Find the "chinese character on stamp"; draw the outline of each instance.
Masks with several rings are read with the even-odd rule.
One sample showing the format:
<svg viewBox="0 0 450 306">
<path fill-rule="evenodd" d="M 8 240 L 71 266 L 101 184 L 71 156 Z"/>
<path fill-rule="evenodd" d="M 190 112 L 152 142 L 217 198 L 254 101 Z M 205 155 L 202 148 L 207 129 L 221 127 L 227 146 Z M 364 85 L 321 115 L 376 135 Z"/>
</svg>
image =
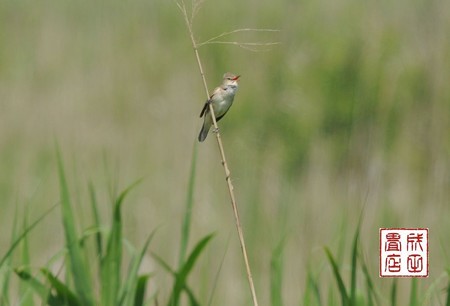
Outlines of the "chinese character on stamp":
<svg viewBox="0 0 450 306">
<path fill-rule="evenodd" d="M 380 277 L 428 277 L 428 270 L 429 266 L 428 261 L 428 228 L 380 228 L 380 246 Z"/>
</svg>

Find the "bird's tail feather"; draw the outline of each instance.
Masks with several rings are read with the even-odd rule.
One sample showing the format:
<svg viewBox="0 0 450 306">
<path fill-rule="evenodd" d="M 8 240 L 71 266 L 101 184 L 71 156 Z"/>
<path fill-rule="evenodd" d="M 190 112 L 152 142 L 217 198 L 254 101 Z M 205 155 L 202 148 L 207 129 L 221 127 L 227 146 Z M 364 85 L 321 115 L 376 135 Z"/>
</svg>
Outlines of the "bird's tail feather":
<svg viewBox="0 0 450 306">
<path fill-rule="evenodd" d="M 202 128 L 199 134 L 198 139 L 199 142 L 203 142 L 206 138 L 208 134 L 209 130 L 209 128 L 207 128 L 206 129 L 205 124 L 203 124 Z"/>
</svg>

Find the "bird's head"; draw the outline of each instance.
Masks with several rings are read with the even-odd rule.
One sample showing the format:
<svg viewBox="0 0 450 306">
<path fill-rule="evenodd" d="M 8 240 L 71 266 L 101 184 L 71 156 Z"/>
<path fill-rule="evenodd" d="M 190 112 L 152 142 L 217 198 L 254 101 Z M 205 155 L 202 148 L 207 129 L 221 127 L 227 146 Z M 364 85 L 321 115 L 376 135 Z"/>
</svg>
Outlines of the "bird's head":
<svg viewBox="0 0 450 306">
<path fill-rule="evenodd" d="M 228 72 L 224 74 L 223 79 L 223 85 L 227 86 L 231 86 L 236 87 L 238 86 L 238 80 L 240 76 L 241 75 L 235 75 L 229 72 Z"/>
</svg>

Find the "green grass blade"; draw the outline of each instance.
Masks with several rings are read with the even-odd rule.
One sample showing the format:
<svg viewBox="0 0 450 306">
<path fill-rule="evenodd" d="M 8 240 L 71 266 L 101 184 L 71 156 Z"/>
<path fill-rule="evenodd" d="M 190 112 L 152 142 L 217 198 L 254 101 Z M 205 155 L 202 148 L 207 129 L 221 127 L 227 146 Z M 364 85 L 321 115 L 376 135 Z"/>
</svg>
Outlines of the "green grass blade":
<svg viewBox="0 0 450 306">
<path fill-rule="evenodd" d="M 193 293 L 189 288 L 185 288 L 186 290 L 186 292 L 188 296 L 190 305 L 193 306 L 200 306 L 200 304 L 196 298 L 195 297 Z"/>
<path fill-rule="evenodd" d="M 101 224 L 98 209 L 98 204 L 96 195 L 95 190 L 92 183 L 89 183 L 89 190 L 91 206 L 92 211 L 94 220 L 94 226 L 98 229 L 100 229 Z M 96 243 L 98 258 L 102 258 L 101 257 L 103 253 L 103 247 L 102 236 L 100 231 L 99 230 L 96 234 Z"/>
<path fill-rule="evenodd" d="M 448 284 L 446 290 L 447 298 L 446 296 L 446 301 L 445 305 L 448 306 L 450 306 L 450 281 L 449 279 Z M 446 269 L 447 277 L 450 277 L 450 268 L 448 268 Z"/>
<path fill-rule="evenodd" d="M 5 267 L 10 263 L 10 259 L 8 259 L 4 268 L 4 269 L 0 268 L 0 297 L 0 306 L 3 306 L 10 305 L 9 298 L 9 286 L 11 277 L 11 273 L 9 267 Z"/>
<path fill-rule="evenodd" d="M 74 215 L 70 198 L 68 185 L 66 179 L 62 159 L 58 148 L 56 148 L 60 186 L 62 219 L 66 243 L 70 262 L 71 272 L 76 291 L 83 305 L 84 306 L 89 306 L 94 304 L 94 302 L 91 281 L 86 264 L 83 257 L 82 249 L 78 242 L 75 224 Z"/>
<path fill-rule="evenodd" d="M 101 261 L 101 275 L 102 289 L 101 293 L 102 301 L 102 305 L 116 305 L 118 302 L 121 275 L 122 245 L 122 231 L 121 208 L 123 202 L 127 194 L 138 184 L 143 180 L 140 179 L 123 191 L 115 201 L 111 231 L 108 241 L 106 252 Z"/>
<path fill-rule="evenodd" d="M 9 260 L 12 253 L 21 242 L 27 237 L 28 233 L 32 230 L 46 217 L 59 205 L 54 205 L 46 211 L 37 219 L 29 226 L 26 226 L 26 227 L 23 231 L 13 242 L 10 247 L 0 261 L 0 269 L 2 268 L 5 263 Z M 25 279 L 18 274 L 18 272 L 23 271 L 23 275 L 24 277 L 30 274 L 21 270 L 16 270 L 16 275 L 17 273 L 21 279 Z M 34 285 L 34 281 L 30 281 L 33 283 Z"/>
<path fill-rule="evenodd" d="M 122 289 L 122 292 L 120 296 L 120 301 L 119 305 L 127 305 L 131 306 L 134 305 L 135 298 L 137 285 L 138 281 L 138 276 L 137 278 L 139 268 L 141 264 L 143 258 L 154 235 L 156 231 L 153 231 L 147 239 L 139 254 L 132 260 L 131 265 L 128 276 L 126 280 Z"/>
<path fill-rule="evenodd" d="M 14 250 L 19 244 L 25 236 L 45 218 L 51 211 L 57 207 L 57 205 L 55 205 L 50 208 L 47 211 L 28 227 L 19 235 L 11 245 L 4 255 L 0 260 L 0 268 L 3 268 L 2 267 L 5 262 L 9 257 Z"/>
<path fill-rule="evenodd" d="M 373 306 L 374 304 L 374 298 L 376 299 L 377 297 L 374 285 L 366 263 L 363 256 L 361 256 L 362 267 L 364 276 L 366 281 L 367 299 L 367 306 Z"/>
<path fill-rule="evenodd" d="M 351 271 L 350 280 L 351 280 L 350 293 L 350 298 L 349 305 L 352 306 L 356 305 L 356 294 L 357 272 L 357 265 L 358 249 L 358 245 L 360 229 L 361 220 L 360 218 L 360 222 L 358 224 L 354 237 L 352 247 Z"/>
<path fill-rule="evenodd" d="M 446 300 L 446 304 L 444 305 L 449 306 L 450 306 L 450 283 L 447 287 L 446 292 L 447 296 Z"/>
<path fill-rule="evenodd" d="M 333 272 L 338 285 L 339 292 L 341 297 L 342 305 L 344 306 L 349 305 L 349 298 L 343 281 L 336 262 L 329 249 L 325 247 L 325 251 L 328 259 L 332 267 Z"/>
<path fill-rule="evenodd" d="M 42 283 L 34 277 L 31 274 L 20 268 L 16 268 L 14 272 L 18 275 L 21 280 L 25 281 L 36 294 L 41 298 L 42 302 L 47 304 L 51 306 L 55 306 L 57 305 L 61 306 L 61 304 L 58 304 L 58 301 L 55 296 L 52 295 L 51 292 L 50 288 L 48 288 Z"/>
<path fill-rule="evenodd" d="M 29 241 L 27 234 L 22 241 L 21 260 L 21 264 L 24 268 L 24 271 L 31 273 L 30 269 L 27 267 L 30 267 Z M 21 297 L 20 306 L 33 306 L 34 304 L 33 299 L 30 293 L 29 287 L 22 281 L 19 286 L 19 293 Z M 28 226 L 28 204 L 25 209 L 24 216 L 24 220 L 23 227 L 25 230 Z"/>
<path fill-rule="evenodd" d="M 152 254 L 153 258 L 168 272 L 171 274 L 177 279 L 178 275 L 176 271 L 175 271 L 160 257 L 157 254 L 153 253 Z M 184 284 L 184 289 L 190 297 L 191 302 L 193 302 L 195 299 L 193 294 L 192 291 L 187 284 Z M 169 301 L 169 305 L 175 305 L 173 301 Z M 171 296 L 172 298 L 173 294 L 173 292 Z"/>
<path fill-rule="evenodd" d="M 186 262 L 183 266 L 179 273 L 180 277 L 184 279 L 186 279 L 186 278 L 192 269 L 196 261 L 203 250 L 209 242 L 214 235 L 215 234 L 209 234 L 199 241 L 189 256 Z"/>
<path fill-rule="evenodd" d="M 137 281 L 136 292 L 133 306 L 142 306 L 144 305 L 144 301 L 147 283 L 151 275 L 149 274 L 145 274 L 147 275 L 142 275 L 138 277 Z"/>
<path fill-rule="evenodd" d="M 186 262 L 176 274 L 176 278 L 172 293 L 169 301 L 168 305 L 172 306 L 176 306 L 179 304 L 179 300 L 181 295 L 181 293 L 186 286 L 186 280 L 200 254 L 213 236 L 212 234 L 206 236 L 198 242 L 194 249 L 189 256 Z"/>
<path fill-rule="evenodd" d="M 161 257 L 156 254 L 152 252 L 152 256 L 161 266 L 162 267 L 168 272 L 174 276 L 176 276 L 176 271 L 173 270 Z"/>
<path fill-rule="evenodd" d="M 197 141 L 195 141 L 194 145 L 190 172 L 186 202 L 186 211 L 184 215 L 182 226 L 180 247 L 179 264 L 179 268 L 183 265 L 185 258 L 189 239 L 190 231 L 191 219 L 193 203 L 193 199 L 195 183 L 196 171 L 197 155 Z"/>
<path fill-rule="evenodd" d="M 283 281 L 283 260 L 284 242 L 283 238 L 279 243 L 275 249 L 272 254 L 271 263 L 271 306 L 284 306 L 282 295 Z"/>
<path fill-rule="evenodd" d="M 213 282 L 211 291 L 209 299 L 207 305 L 210 306 L 212 305 L 213 297 L 214 297 L 214 293 L 217 287 L 219 276 L 223 266 L 228 248 L 230 239 L 230 235 L 227 240 L 227 242 L 224 249 L 225 250 L 224 252 L 217 271 Z"/>
<path fill-rule="evenodd" d="M 122 201 L 118 200 L 117 201 L 114 208 L 113 219 L 113 223 L 107 246 L 105 255 L 101 261 L 101 277 L 102 289 L 101 293 L 103 305 L 115 305 L 117 301 L 118 292 L 120 284 L 120 275 L 122 252 L 122 233 L 121 210 Z"/>
<path fill-rule="evenodd" d="M 391 306 L 395 306 L 398 304 L 396 303 L 397 297 L 397 279 L 394 279 L 392 283 L 390 298 L 391 300 Z"/>
<path fill-rule="evenodd" d="M 310 272 L 310 268 L 308 268 L 307 281 L 307 283 L 303 300 L 303 305 L 322 305 L 320 293 L 320 290 L 317 282 L 314 278 L 311 271 Z M 313 304 L 311 294 L 312 294 L 315 299 L 315 304 Z"/>
<path fill-rule="evenodd" d="M 1 286 L 0 297 L 0 306 L 10 305 L 9 298 L 9 287 L 11 275 L 11 269 L 8 267 L 11 262 L 11 258 L 9 255 L 5 262 L 5 267 L 0 266 L 0 282 Z M 14 216 L 13 223 L 11 238 L 11 243 L 13 243 L 17 234 L 18 222 L 18 205 L 16 205 Z M 25 225 L 25 229 L 27 228 Z"/>
<path fill-rule="evenodd" d="M 63 305 L 70 306 L 80 306 L 82 305 L 73 292 L 63 283 L 56 278 L 49 270 L 45 269 L 41 269 L 41 272 L 44 274 L 48 281 L 51 285 L 53 289 L 56 293 L 55 299 L 56 299 L 64 303 Z"/>
<path fill-rule="evenodd" d="M 412 278 L 411 281 L 410 298 L 409 306 L 414 306 L 419 305 L 418 296 L 417 280 L 416 278 Z"/>
<path fill-rule="evenodd" d="M 440 301 L 440 299 L 441 291 L 444 290 L 445 293 L 445 289 L 442 289 L 441 289 L 443 280 L 447 279 L 448 277 L 447 272 L 443 272 L 445 273 L 442 273 L 436 278 L 427 286 L 428 288 L 426 289 L 420 302 L 419 305 L 434 305 L 438 304 L 438 300 L 440 305 L 444 305 Z"/>
</svg>

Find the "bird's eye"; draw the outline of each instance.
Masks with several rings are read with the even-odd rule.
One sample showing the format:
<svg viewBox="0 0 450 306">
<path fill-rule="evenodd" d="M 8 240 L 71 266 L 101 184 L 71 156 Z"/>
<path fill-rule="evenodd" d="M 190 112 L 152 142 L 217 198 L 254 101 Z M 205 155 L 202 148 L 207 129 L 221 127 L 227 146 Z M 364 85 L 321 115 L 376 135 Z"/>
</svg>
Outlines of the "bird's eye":
<svg viewBox="0 0 450 306">
<path fill-rule="evenodd" d="M 227 80 L 232 80 L 232 78 L 228 77 Z"/>
</svg>

